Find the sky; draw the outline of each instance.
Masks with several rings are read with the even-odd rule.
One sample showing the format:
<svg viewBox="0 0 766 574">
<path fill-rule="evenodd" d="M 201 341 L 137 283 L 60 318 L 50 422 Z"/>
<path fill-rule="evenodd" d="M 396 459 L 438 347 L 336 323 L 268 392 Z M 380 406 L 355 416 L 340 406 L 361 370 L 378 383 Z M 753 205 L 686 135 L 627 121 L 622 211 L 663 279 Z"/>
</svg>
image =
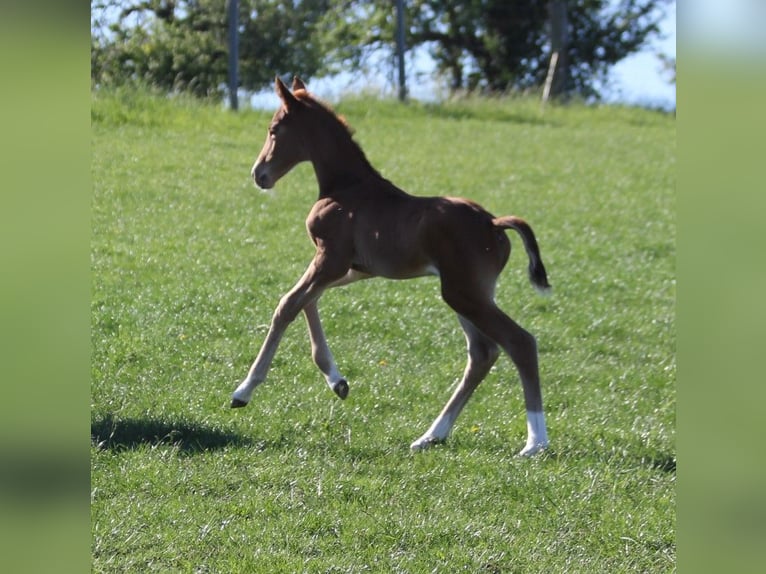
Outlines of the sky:
<svg viewBox="0 0 766 574">
<path fill-rule="evenodd" d="M 659 36 L 640 52 L 626 58 L 612 68 L 610 80 L 615 84 L 605 92 L 605 100 L 633 104 L 648 105 L 670 109 L 675 108 L 676 100 L 675 84 L 669 82 L 668 74 L 663 68 L 657 53 L 676 59 L 676 7 L 671 5 L 661 23 Z"/>
</svg>

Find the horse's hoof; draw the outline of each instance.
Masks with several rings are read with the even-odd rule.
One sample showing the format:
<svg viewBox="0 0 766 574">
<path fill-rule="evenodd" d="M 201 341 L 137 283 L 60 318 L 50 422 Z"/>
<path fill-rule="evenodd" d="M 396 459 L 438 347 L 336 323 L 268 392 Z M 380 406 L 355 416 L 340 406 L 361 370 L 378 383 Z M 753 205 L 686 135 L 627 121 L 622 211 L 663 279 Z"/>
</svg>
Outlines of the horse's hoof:
<svg viewBox="0 0 766 574">
<path fill-rule="evenodd" d="M 547 449 L 548 445 L 547 441 L 542 443 L 534 443 L 528 444 L 519 452 L 517 456 L 526 458 L 531 457 Z"/>
<path fill-rule="evenodd" d="M 446 439 L 441 439 L 431 436 L 424 436 L 415 441 L 410 445 L 410 449 L 414 452 L 422 451 L 430 448 L 436 445 L 444 443 Z"/>
<path fill-rule="evenodd" d="M 230 408 L 238 408 L 245 407 L 248 403 L 239 399 L 235 398 L 232 398 L 230 406 Z"/>
<path fill-rule="evenodd" d="M 333 390 L 340 399 L 344 400 L 347 398 L 349 391 L 349 385 L 345 379 L 341 379 L 334 385 Z"/>
</svg>

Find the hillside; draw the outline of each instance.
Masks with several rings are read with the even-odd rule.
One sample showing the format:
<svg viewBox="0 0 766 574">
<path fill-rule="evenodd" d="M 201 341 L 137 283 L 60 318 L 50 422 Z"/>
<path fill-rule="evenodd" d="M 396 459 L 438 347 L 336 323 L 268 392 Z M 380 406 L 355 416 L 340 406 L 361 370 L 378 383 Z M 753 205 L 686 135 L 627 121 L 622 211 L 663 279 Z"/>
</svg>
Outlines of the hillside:
<svg viewBox="0 0 766 574">
<path fill-rule="evenodd" d="M 671 115 L 634 108 L 570 106 L 545 109 L 530 100 L 475 100 L 428 106 L 360 98 L 341 101 L 335 108 L 345 116 L 372 164 L 385 176 L 412 194 L 466 196 L 498 215 L 519 214 L 534 226 L 553 289 L 550 298 L 539 297 L 526 280 L 526 256 L 517 235 L 509 233 L 514 249 L 497 289 L 497 304 L 537 337 L 551 449 L 530 461 L 514 457 L 526 438 L 522 392 L 511 361 L 502 357 L 464 410 L 447 444 L 413 456 L 408 448 L 443 407 L 465 366 L 465 341 L 453 313 L 440 301 L 438 280 L 368 281 L 326 293 L 319 305 L 330 346 L 351 386 L 349 399 L 339 402 L 311 361 L 304 320 L 298 319 L 285 335 L 268 378 L 246 409 L 229 410 L 229 396 L 257 353 L 277 301 L 297 280 L 314 252 L 303 225 L 317 192 L 312 168 L 300 165 L 268 193 L 254 188 L 249 171 L 263 143 L 271 113 L 250 111 L 233 114 L 210 104 L 125 91 L 92 95 L 92 551 L 94 572 L 149 571 L 249 572 L 672 571 L 675 564 L 675 118 Z"/>
</svg>

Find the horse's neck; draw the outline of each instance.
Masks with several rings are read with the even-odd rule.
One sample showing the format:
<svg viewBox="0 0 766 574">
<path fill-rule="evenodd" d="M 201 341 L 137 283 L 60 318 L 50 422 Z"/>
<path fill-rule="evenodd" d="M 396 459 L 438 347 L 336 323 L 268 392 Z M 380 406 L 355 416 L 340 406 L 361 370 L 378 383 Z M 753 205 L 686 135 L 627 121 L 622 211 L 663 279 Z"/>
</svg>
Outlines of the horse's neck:
<svg viewBox="0 0 766 574">
<path fill-rule="evenodd" d="M 347 134 L 343 134 L 333 141 L 324 141 L 313 151 L 311 159 L 319 186 L 320 197 L 331 195 L 333 191 L 343 189 L 359 183 L 373 175 L 378 175 L 376 170 L 370 164 L 361 148 Z"/>
</svg>

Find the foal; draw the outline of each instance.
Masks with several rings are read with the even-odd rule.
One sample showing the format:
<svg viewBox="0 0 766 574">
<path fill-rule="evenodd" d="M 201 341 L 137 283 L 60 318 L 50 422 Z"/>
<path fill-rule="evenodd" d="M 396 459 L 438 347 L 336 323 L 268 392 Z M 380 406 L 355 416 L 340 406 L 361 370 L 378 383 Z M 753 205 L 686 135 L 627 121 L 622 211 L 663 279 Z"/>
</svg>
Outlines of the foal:
<svg viewBox="0 0 766 574">
<path fill-rule="evenodd" d="M 468 199 L 411 196 L 382 177 L 370 164 L 342 119 L 308 93 L 302 81 L 295 77 L 291 92 L 278 77 L 275 89 L 283 104 L 273 117 L 264 146 L 251 171 L 257 186 L 269 190 L 300 161 L 312 162 L 319 187 L 319 196 L 305 223 L 317 252 L 298 283 L 281 299 L 273 315 L 268 334 L 248 374 L 232 395 L 231 408 L 246 406 L 256 386 L 264 381 L 286 327 L 303 311 L 308 325 L 313 359 L 332 390 L 343 400 L 349 392 L 349 385 L 339 371 L 325 339 L 316 304 L 326 289 L 377 276 L 400 280 L 432 274 L 440 278 L 442 299 L 457 313 L 467 341 L 468 360 L 462 380 L 430 428 L 410 446 L 415 451 L 445 440 L 464 405 L 498 358 L 500 348 L 508 354 L 518 370 L 522 382 L 527 418 L 528 439 L 520 455 L 531 455 L 548 446 L 548 440 L 538 373 L 536 339 L 501 311 L 493 302 L 496 280 L 508 260 L 511 246 L 504 229 L 514 229 L 522 238 L 529 260 L 529 278 L 540 291 L 550 288 L 535 237 L 528 223 L 515 216 L 495 217 Z"/>
</svg>

